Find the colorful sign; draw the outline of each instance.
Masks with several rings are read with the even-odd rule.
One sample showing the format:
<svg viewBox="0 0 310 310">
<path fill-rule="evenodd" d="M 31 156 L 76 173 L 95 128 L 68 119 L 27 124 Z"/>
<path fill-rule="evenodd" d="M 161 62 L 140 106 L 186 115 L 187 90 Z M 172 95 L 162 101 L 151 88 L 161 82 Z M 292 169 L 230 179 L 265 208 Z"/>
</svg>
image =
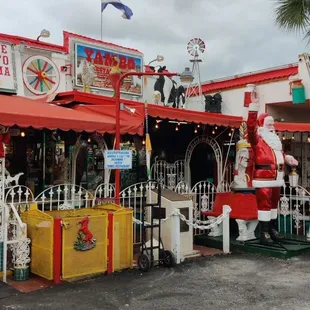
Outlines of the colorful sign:
<svg viewBox="0 0 310 310">
<path fill-rule="evenodd" d="M 119 72 L 123 73 L 133 71 L 141 72 L 143 65 L 143 61 L 141 57 L 127 53 L 119 53 L 112 50 L 104 49 L 77 43 L 75 45 L 75 71 L 76 85 L 82 87 L 89 86 L 90 88 L 113 91 L 110 76 L 110 72 Z M 121 92 L 136 95 L 142 95 L 142 77 L 131 76 L 123 80 L 121 87 Z"/>
<path fill-rule="evenodd" d="M 132 169 L 132 151 L 130 150 L 106 150 L 104 154 L 105 154 L 105 169 Z"/>
<path fill-rule="evenodd" d="M 13 71 L 12 46 L 8 44 L 0 42 L 0 89 L 3 91 L 14 92 L 16 91 L 14 74 Z"/>
</svg>

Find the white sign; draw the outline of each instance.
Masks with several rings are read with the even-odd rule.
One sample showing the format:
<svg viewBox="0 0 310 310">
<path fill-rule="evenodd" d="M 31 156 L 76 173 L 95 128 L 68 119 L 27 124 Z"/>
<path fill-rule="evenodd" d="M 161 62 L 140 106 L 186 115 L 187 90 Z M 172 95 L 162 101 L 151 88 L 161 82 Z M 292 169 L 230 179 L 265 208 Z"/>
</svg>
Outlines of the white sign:
<svg viewBox="0 0 310 310">
<path fill-rule="evenodd" d="M 121 170 L 128 169 L 132 169 L 132 151 L 130 150 L 106 150 L 105 153 L 105 168 L 108 169 L 123 169 Z"/>
<path fill-rule="evenodd" d="M 16 90 L 15 85 L 15 81 L 13 71 L 12 46 L 8 44 L 0 42 L 0 89 L 3 90 L 11 91 L 11 92 Z"/>
</svg>

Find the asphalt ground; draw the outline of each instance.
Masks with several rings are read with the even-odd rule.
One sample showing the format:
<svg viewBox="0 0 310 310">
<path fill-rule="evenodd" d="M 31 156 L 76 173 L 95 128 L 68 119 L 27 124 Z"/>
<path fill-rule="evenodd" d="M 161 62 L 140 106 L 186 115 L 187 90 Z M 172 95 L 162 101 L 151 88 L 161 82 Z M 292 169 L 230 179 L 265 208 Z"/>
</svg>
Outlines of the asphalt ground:
<svg viewBox="0 0 310 310">
<path fill-rule="evenodd" d="M 87 310 L 104 309 L 131 309 L 135 310 L 144 309 L 170 310 L 213 309 L 260 309 L 269 310 L 273 309 L 290 310 L 297 310 L 310 309 L 310 256 L 306 255 L 287 260 L 282 260 L 239 253 L 235 254 L 200 258 L 169 269 L 164 267 L 155 267 L 146 273 L 142 273 L 138 270 L 125 271 L 111 275 L 104 275 L 72 283 L 68 283 L 46 289 L 25 294 L 18 294 L 13 290 L 7 294 L 0 295 L 0 309 L 66 309 L 83 309 Z"/>
</svg>

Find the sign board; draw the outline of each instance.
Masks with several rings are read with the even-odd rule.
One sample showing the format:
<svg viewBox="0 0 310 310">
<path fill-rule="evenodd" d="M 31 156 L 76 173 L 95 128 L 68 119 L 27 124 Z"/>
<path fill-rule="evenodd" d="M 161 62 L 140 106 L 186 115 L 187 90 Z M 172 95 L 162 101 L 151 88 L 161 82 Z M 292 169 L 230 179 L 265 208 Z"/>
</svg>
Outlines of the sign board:
<svg viewBox="0 0 310 310">
<path fill-rule="evenodd" d="M 132 151 L 130 150 L 107 150 L 104 152 L 105 156 L 105 169 L 123 169 L 121 170 L 128 169 L 132 169 Z"/>
<path fill-rule="evenodd" d="M 16 92 L 15 81 L 13 70 L 12 46 L 8 44 L 0 42 L 0 87 L 1 91 L 14 92 Z"/>
<path fill-rule="evenodd" d="M 117 63 L 113 56 L 117 56 L 119 64 L 119 68 L 122 73 L 132 71 L 141 72 L 143 65 L 143 61 L 142 57 L 130 53 L 118 52 L 115 50 L 87 45 L 79 43 L 75 43 L 75 76 L 76 86 L 83 87 L 83 81 L 86 81 L 90 88 L 111 91 L 113 91 L 113 89 L 109 75 L 112 67 L 116 67 Z M 123 80 L 121 88 L 121 92 L 142 97 L 142 77 L 131 76 Z"/>
</svg>

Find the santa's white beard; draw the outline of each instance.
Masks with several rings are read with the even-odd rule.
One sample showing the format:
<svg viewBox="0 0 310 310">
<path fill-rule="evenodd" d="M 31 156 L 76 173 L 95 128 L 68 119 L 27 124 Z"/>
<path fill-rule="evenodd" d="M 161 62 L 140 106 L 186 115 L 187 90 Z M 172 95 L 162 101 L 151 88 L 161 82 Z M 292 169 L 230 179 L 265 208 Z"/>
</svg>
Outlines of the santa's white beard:
<svg viewBox="0 0 310 310">
<path fill-rule="evenodd" d="M 260 127 L 258 131 L 258 133 L 266 143 L 269 146 L 274 150 L 277 151 L 282 151 L 282 143 L 278 135 L 274 132 L 273 132 L 266 128 Z"/>
</svg>

